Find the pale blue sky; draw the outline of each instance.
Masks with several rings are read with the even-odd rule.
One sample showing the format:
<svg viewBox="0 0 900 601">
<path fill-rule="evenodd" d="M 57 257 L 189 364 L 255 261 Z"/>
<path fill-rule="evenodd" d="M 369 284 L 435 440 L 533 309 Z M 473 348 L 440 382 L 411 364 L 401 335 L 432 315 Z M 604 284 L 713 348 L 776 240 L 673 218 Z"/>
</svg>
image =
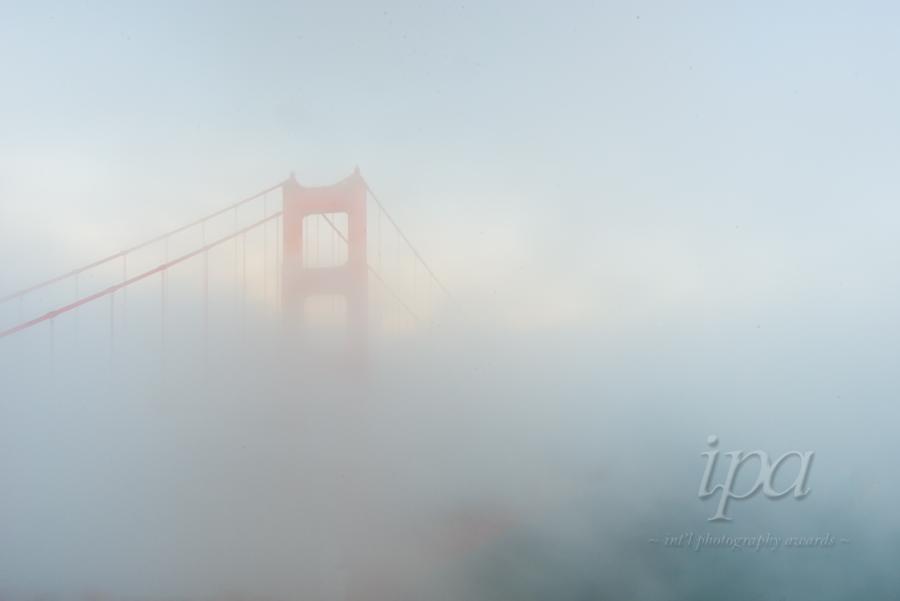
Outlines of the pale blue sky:
<svg viewBox="0 0 900 601">
<path fill-rule="evenodd" d="M 6 3 L 0 23 L 0 54 L 4 83 L 0 104 L 0 218 L 5 250 L 27 248 L 34 259 L 4 269 L 4 288 L 124 245 L 278 180 L 291 170 L 310 183 L 328 183 L 358 165 L 450 282 L 461 288 L 504 288 L 518 303 L 541 280 L 570 298 L 555 312 L 586 317 L 598 303 L 627 306 L 675 299 L 726 303 L 776 286 L 782 295 L 832 285 L 835 270 L 854 280 L 856 294 L 866 287 L 890 285 L 898 177 L 900 19 L 891 3 L 561 3 L 155 2 L 151 3 Z M 525 320 L 541 312 L 540 300 L 521 308 Z"/>
</svg>

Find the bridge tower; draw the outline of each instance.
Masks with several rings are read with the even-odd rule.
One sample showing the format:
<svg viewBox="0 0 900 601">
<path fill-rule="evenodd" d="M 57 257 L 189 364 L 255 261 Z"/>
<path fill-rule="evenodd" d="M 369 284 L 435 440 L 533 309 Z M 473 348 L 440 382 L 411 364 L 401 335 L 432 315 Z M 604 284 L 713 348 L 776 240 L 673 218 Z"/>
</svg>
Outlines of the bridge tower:
<svg viewBox="0 0 900 601">
<path fill-rule="evenodd" d="M 368 344 L 368 271 L 367 248 L 367 187 L 357 168 L 350 176 L 330 186 L 308 187 L 300 185 L 293 175 L 283 184 L 283 235 L 282 306 L 288 324 L 303 324 L 304 306 L 309 297 L 319 295 L 342 295 L 346 302 L 348 336 L 347 340 L 351 357 L 364 358 Z M 347 234 L 348 258 L 344 264 L 325 267 L 307 267 L 304 262 L 304 220 L 310 216 L 342 213 L 347 215 L 348 230 Z"/>
</svg>

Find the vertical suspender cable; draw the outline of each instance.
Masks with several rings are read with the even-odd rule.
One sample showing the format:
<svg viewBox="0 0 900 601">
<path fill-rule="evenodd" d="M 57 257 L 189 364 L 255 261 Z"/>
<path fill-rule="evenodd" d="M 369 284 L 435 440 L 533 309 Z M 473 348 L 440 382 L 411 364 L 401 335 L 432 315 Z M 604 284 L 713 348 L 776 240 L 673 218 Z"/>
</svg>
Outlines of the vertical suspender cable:
<svg viewBox="0 0 900 601">
<path fill-rule="evenodd" d="M 268 272 L 267 268 L 268 252 L 268 234 L 269 224 L 267 221 L 263 226 L 263 252 L 262 256 L 263 278 L 263 300 L 264 306 L 268 299 Z M 268 202 L 267 193 L 263 197 L 263 218 L 268 217 Z"/>
<path fill-rule="evenodd" d="M 203 251 L 203 301 L 204 305 L 203 322 L 203 336 L 204 358 L 204 364 L 208 359 L 209 315 L 209 249 Z M 202 246 L 206 248 L 206 222 L 202 222 Z"/>
<path fill-rule="evenodd" d="M 247 290 L 246 282 L 247 276 L 246 269 L 247 271 L 247 264 L 246 233 L 241 233 L 241 244 L 242 266 L 241 272 L 242 276 L 241 293 L 241 319 L 243 323 L 246 318 Z"/>
<path fill-rule="evenodd" d="M 167 306 L 168 271 L 164 270 L 160 272 L 160 350 L 161 348 L 160 363 L 161 371 L 164 372 L 166 366 L 167 346 L 166 334 Z M 169 259 L 169 236 L 164 239 L 164 263 L 168 263 Z"/>
<path fill-rule="evenodd" d="M 165 365 L 165 283 L 165 271 L 161 271 L 160 274 L 160 364 L 161 372 Z"/>
<path fill-rule="evenodd" d="M 109 307 L 109 362 L 112 366 L 115 350 L 115 292 L 114 292 L 108 296 L 110 300 Z"/>
<path fill-rule="evenodd" d="M 335 267 L 337 263 L 336 250 L 336 238 L 335 229 L 331 227 L 331 265 Z M 337 310 L 337 300 L 336 302 L 337 296 L 336 294 L 331 294 L 331 302 L 332 314 L 336 316 Z"/>
<path fill-rule="evenodd" d="M 75 309 L 74 322 L 75 336 L 76 344 L 79 340 L 80 336 L 80 322 L 79 318 L 80 312 L 80 307 Z M 74 277 L 75 291 L 75 299 L 80 298 L 80 274 L 76 274 Z"/>
<path fill-rule="evenodd" d="M 210 309 L 209 302 L 209 250 L 204 251 L 204 288 L 203 292 L 204 296 L 204 331 L 203 335 L 204 343 L 204 355 L 207 359 L 209 344 L 209 313 Z"/>
<path fill-rule="evenodd" d="M 50 372 L 51 376 L 55 374 L 55 319 L 50 319 L 49 322 L 50 346 Z"/>
<path fill-rule="evenodd" d="M 276 238 L 275 255 L 275 276 L 276 280 L 275 289 L 275 306 L 279 311 L 281 308 L 281 298 L 283 282 L 282 281 L 281 254 L 281 218 L 279 215 L 275 221 Z"/>
<path fill-rule="evenodd" d="M 127 286 L 122 291 L 122 305 L 123 303 L 122 312 L 123 331 L 126 326 L 127 320 Z M 127 281 L 128 261 L 128 254 L 123 252 L 122 260 L 122 282 Z"/>
<path fill-rule="evenodd" d="M 238 239 L 236 236 L 233 240 L 233 294 L 234 304 L 233 308 L 235 317 L 238 313 L 239 303 L 239 294 L 238 271 L 239 267 L 238 246 Z M 238 209 L 236 206 L 233 212 L 233 228 L 232 232 L 235 233 L 238 231 Z"/>
<path fill-rule="evenodd" d="M 376 206 L 377 214 L 376 221 L 377 260 L 378 270 L 381 273 L 383 268 L 382 249 L 382 216 L 380 207 Z M 381 328 L 385 329 L 385 303 L 383 300 L 380 304 L 380 316 Z"/>
</svg>

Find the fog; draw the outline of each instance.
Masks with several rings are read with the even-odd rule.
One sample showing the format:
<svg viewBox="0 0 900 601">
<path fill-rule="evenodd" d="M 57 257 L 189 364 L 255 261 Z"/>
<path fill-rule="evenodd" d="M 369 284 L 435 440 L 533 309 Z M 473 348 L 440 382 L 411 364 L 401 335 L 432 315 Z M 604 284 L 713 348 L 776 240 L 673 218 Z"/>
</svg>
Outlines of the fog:
<svg viewBox="0 0 900 601">
<path fill-rule="evenodd" d="M 0 341 L 0 600 L 472 599 L 804 600 L 886 598 L 897 592 L 896 456 L 898 319 L 897 235 L 897 10 L 888 4 L 660 3 L 475 4 L 216 2 L 111 4 L 82 2 L 5 6 L 0 26 L 0 254 L 0 294 L 5 295 L 149 239 L 287 179 L 309 186 L 333 184 L 357 168 L 450 293 L 444 293 L 369 202 L 367 254 L 387 282 L 369 281 L 369 334 L 352 349 L 342 304 L 326 297 L 300 328 L 284 317 L 277 221 L 221 245 L 177 268 Z M 100 267 L 0 306 L 0 331 L 151 268 L 281 209 L 282 196 L 275 191 L 232 214 Z M 726 522 L 709 521 L 721 496 L 698 498 L 711 435 L 721 453 L 712 483 L 724 482 L 730 451 L 814 452 L 806 497 L 732 499 Z M 329 231 L 310 228 L 317 261 L 344 253 Z M 759 462 L 749 460 L 734 485 L 736 495 L 750 490 Z M 778 492 L 790 486 L 799 466 L 788 460 L 773 479 Z M 761 536 L 775 546 L 758 550 L 735 539 Z M 829 543 L 792 547 L 790 537 L 825 538 Z"/>
<path fill-rule="evenodd" d="M 886 475 L 896 450 L 890 417 L 894 415 L 889 359 L 874 333 L 863 347 L 848 348 L 824 337 L 795 340 L 787 323 L 691 322 L 671 331 L 608 332 L 602 338 L 567 332 L 536 335 L 455 325 L 405 334 L 373 336 L 369 364 L 358 372 L 280 334 L 262 334 L 277 316 L 247 315 L 255 327 L 206 350 L 198 339 L 182 343 L 179 362 L 163 366 L 153 345 L 124 346 L 125 334 L 139 337 L 137 325 L 120 332 L 119 352 L 110 364 L 105 331 L 93 348 L 82 333 L 82 356 L 42 365 L 35 347 L 26 368 L 13 356 L 4 360 L 3 447 L 3 579 L 5 596 L 164 598 L 498 598 L 714 598 L 724 589 L 736 598 L 836 598 L 894 590 L 892 499 L 897 490 Z M 696 498 L 709 433 L 720 436 L 722 449 L 815 450 L 808 498 L 771 500 L 761 496 L 731 503 L 732 524 L 707 523 L 716 503 Z M 689 531 L 736 536 L 825 536 L 850 539 L 830 549 L 708 550 L 663 549 L 648 540 Z M 58 328 L 55 352 L 62 355 L 64 329 Z"/>
</svg>

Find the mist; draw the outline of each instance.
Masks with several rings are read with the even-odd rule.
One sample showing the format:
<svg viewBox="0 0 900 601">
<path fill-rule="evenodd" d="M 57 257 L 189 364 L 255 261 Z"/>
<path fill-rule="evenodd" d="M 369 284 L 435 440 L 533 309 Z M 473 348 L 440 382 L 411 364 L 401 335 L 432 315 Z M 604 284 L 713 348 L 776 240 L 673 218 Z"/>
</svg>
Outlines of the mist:
<svg viewBox="0 0 900 601">
<path fill-rule="evenodd" d="M 213 243 L 203 254 L 0 340 L 0 600 L 472 599 L 802 600 L 888 598 L 898 591 L 894 468 L 900 288 L 897 235 L 897 9 L 887 3 L 695 3 L 431 4 L 427 3 L 53 2 L 6 7 L 0 25 L 0 254 L 0 295 L 10 294 L 152 239 L 248 197 L 253 201 L 92 269 L 0 304 L 0 333 Z M 284 293 L 284 182 L 329 187 L 355 173 L 366 189 L 366 335 L 353 337 L 351 296 L 325 295 L 295 308 Z M 813 453 L 806 496 L 755 494 L 728 504 L 729 521 L 711 521 L 723 492 L 702 498 L 703 455 L 720 452 L 711 483 L 726 479 L 730 452 Z M 302 270 L 349 263 L 350 217 L 325 212 L 304 221 Z M 735 495 L 750 491 L 763 462 L 752 460 L 733 482 Z M 775 491 L 788 490 L 799 466 L 789 459 L 772 477 Z"/>
</svg>

